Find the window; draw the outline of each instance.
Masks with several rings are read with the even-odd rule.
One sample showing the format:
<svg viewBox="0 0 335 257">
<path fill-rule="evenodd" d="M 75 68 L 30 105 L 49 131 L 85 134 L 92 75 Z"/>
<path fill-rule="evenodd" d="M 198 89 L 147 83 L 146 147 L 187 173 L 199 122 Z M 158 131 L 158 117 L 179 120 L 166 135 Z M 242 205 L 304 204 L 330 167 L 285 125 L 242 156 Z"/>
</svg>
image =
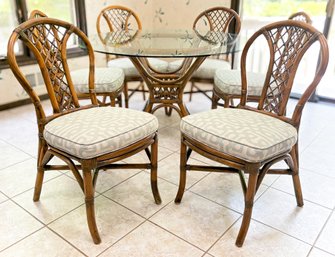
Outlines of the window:
<svg viewBox="0 0 335 257">
<path fill-rule="evenodd" d="M 74 24 L 86 33 L 87 32 L 86 25 L 86 18 L 84 1 L 80 0 L 60 0 L 56 1 L 52 0 L 0 0 L 0 40 L 0 67 L 3 68 L 7 66 L 6 56 L 7 48 L 7 40 L 15 27 L 19 24 L 27 20 L 31 11 L 35 9 L 41 10 L 50 17 L 67 21 Z M 21 44 L 19 42 L 15 49 L 18 59 L 21 64 L 29 64 L 33 63 L 32 56 L 28 49 Z M 69 47 L 69 57 L 74 57 L 84 55 L 85 51 L 81 50 L 74 38 L 72 43 Z"/>
</svg>

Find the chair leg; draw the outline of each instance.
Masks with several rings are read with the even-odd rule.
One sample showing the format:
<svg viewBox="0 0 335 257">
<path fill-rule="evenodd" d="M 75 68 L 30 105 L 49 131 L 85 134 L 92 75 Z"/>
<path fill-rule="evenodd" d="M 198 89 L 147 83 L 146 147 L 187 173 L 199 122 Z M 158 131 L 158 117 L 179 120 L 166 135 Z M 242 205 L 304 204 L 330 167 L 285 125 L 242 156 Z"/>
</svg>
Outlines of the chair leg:
<svg viewBox="0 0 335 257">
<path fill-rule="evenodd" d="M 160 204 L 161 203 L 161 199 L 158 188 L 157 181 L 157 168 L 158 150 L 158 137 L 156 134 L 154 143 L 151 146 L 151 187 L 154 198 L 156 204 Z"/>
<path fill-rule="evenodd" d="M 87 221 L 90 233 L 95 244 L 99 244 L 101 241 L 96 223 L 95 213 L 94 200 L 94 188 L 93 184 L 92 171 L 95 168 L 92 160 L 86 160 L 82 162 L 82 168 L 84 185 L 85 201 L 86 209 Z"/>
<path fill-rule="evenodd" d="M 43 159 L 44 159 L 47 152 L 47 146 L 40 138 L 39 142 L 38 149 L 37 173 L 35 183 L 34 193 L 33 197 L 33 201 L 39 201 L 42 188 L 43 180 L 44 176 Z M 50 158 L 48 159 L 51 159 L 51 155 Z"/>
<path fill-rule="evenodd" d="M 293 167 L 290 169 L 293 169 L 293 173 L 292 176 L 295 193 L 297 204 L 297 205 L 301 207 L 304 205 L 302 193 L 301 185 L 300 181 L 299 172 L 298 148 L 298 144 L 297 144 L 292 148 L 291 152 L 291 156 L 293 161 Z"/>
<path fill-rule="evenodd" d="M 230 99 L 229 96 L 225 96 L 223 97 L 224 103 L 224 108 L 229 108 L 230 103 Z"/>
<path fill-rule="evenodd" d="M 193 81 L 191 81 L 191 87 L 189 95 L 189 101 L 192 101 L 192 98 L 193 90 L 195 86 L 195 82 Z"/>
<path fill-rule="evenodd" d="M 213 90 L 212 99 L 212 104 L 211 108 L 213 109 L 217 109 L 218 102 L 220 98 L 216 95 L 214 91 Z"/>
<path fill-rule="evenodd" d="M 248 186 L 245 197 L 245 205 L 243 217 L 242 222 L 237 239 L 236 240 L 236 246 L 241 247 L 242 247 L 243 244 L 250 224 L 255 193 L 256 193 L 256 189 L 258 174 L 258 167 L 254 166 L 256 167 L 249 167 L 251 168 L 249 173 Z"/>
<path fill-rule="evenodd" d="M 109 94 L 109 98 L 111 102 L 110 105 L 113 107 L 115 107 L 116 102 L 115 99 L 115 95 L 111 94 L 110 96 Z"/>
<path fill-rule="evenodd" d="M 128 108 L 129 108 L 129 99 L 128 90 L 128 86 L 127 82 L 124 82 L 124 86 L 123 90 L 125 101 L 125 107 Z"/>
<path fill-rule="evenodd" d="M 144 83 L 142 80 L 141 85 L 141 87 L 140 85 L 142 92 L 144 102 L 146 100 L 145 89 Z"/>
<path fill-rule="evenodd" d="M 187 155 L 186 146 L 183 141 L 183 138 L 181 142 L 180 157 L 180 178 L 178 191 L 175 199 L 175 203 L 180 203 L 182 199 L 185 190 L 186 182 L 186 173 Z"/>
</svg>

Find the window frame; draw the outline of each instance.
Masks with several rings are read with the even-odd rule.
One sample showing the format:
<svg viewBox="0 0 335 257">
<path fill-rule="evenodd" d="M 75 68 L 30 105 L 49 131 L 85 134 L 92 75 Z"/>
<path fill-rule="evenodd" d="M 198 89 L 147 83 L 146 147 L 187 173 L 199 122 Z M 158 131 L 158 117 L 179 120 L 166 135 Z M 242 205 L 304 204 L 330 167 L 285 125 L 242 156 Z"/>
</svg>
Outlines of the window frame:
<svg viewBox="0 0 335 257">
<path fill-rule="evenodd" d="M 87 36 L 87 27 L 86 16 L 85 1 L 79 0 L 73 0 L 74 2 L 75 12 L 76 16 L 75 25 L 83 31 Z M 21 23 L 27 20 L 29 15 L 27 9 L 26 0 L 15 0 L 16 10 L 16 17 L 19 23 Z M 23 46 L 23 55 L 17 55 L 17 61 L 19 65 L 28 65 L 36 63 L 35 59 L 33 55 L 29 50 L 27 46 Z M 75 47 L 68 50 L 68 58 L 73 58 L 87 55 L 87 51 L 83 49 L 78 46 Z M 0 56 L 0 69 L 4 69 L 9 68 L 8 62 L 6 56 Z"/>
</svg>

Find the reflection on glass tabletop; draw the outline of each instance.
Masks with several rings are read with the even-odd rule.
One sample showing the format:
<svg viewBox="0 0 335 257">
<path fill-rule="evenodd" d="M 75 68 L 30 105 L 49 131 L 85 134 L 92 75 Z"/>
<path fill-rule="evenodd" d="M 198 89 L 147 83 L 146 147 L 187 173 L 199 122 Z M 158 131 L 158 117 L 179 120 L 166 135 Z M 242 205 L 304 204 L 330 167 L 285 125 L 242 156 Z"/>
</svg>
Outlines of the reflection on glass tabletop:
<svg viewBox="0 0 335 257">
<path fill-rule="evenodd" d="M 98 52 L 118 55 L 144 57 L 194 57 L 235 52 L 239 50 L 238 38 L 236 34 L 225 33 L 216 31 L 178 30 L 165 30 L 163 29 L 158 31 L 152 30 L 123 30 L 98 34 L 90 37 L 90 41 L 95 51 Z"/>
</svg>

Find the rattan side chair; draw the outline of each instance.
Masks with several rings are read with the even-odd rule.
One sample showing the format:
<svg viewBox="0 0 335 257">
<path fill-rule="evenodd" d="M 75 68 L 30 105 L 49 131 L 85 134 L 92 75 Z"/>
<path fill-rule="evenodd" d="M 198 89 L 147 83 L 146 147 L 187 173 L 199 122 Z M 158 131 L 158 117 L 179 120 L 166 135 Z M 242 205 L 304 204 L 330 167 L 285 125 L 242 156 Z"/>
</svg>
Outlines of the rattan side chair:
<svg viewBox="0 0 335 257">
<path fill-rule="evenodd" d="M 107 68 L 101 67 L 103 68 L 96 68 L 95 71 L 96 75 L 95 80 L 96 95 L 102 97 L 102 101 L 98 98 L 99 105 L 108 105 L 115 106 L 116 102 L 116 99 L 118 99 L 118 104 L 122 107 L 122 100 L 121 93 L 123 89 L 124 80 L 125 76 L 121 68 Z M 73 83 L 77 92 L 78 99 L 89 99 L 90 95 L 88 89 L 88 69 L 80 69 L 71 72 L 71 75 Z M 39 10 L 33 10 L 30 14 L 29 19 L 32 19 L 42 17 L 48 17 L 45 13 Z M 108 97 L 110 100 L 109 104 L 107 101 Z M 42 33 L 39 30 L 38 33 Z"/>
<path fill-rule="evenodd" d="M 97 18 L 96 27 L 98 34 L 105 32 L 109 32 L 121 30 L 142 30 L 142 25 L 139 16 L 132 10 L 126 7 L 117 5 L 112 5 L 106 7 L 102 9 Z M 106 55 L 107 65 L 109 67 L 116 67 L 120 68 L 124 71 L 125 75 L 124 89 L 125 103 L 125 107 L 128 108 L 129 106 L 129 98 L 136 92 L 142 92 L 144 101 L 146 98 L 144 93 L 148 92 L 145 88 L 144 83 L 141 77 L 136 68 L 133 64 L 129 58 L 121 57 L 111 57 L 111 55 Z M 159 71 L 166 71 L 168 68 L 168 62 L 155 58 L 148 58 L 149 63 L 155 69 Z M 128 89 L 128 82 L 137 82 L 137 81 L 141 83 L 134 89 Z"/>
<path fill-rule="evenodd" d="M 221 68 L 216 70 L 214 77 L 214 84 L 212 100 L 212 108 L 215 109 L 219 104 L 220 99 L 222 99 L 224 107 L 234 106 L 234 99 L 240 99 L 241 95 L 241 71 L 236 69 L 232 70 L 222 69 Z M 249 88 L 248 91 L 249 95 L 247 100 L 253 102 L 258 101 L 261 95 L 264 81 L 265 77 L 265 74 L 256 72 L 248 72 L 248 84 Z M 291 15 L 288 19 L 303 22 L 308 24 L 312 24 L 311 18 L 304 12 L 298 12 Z"/>
<path fill-rule="evenodd" d="M 234 33 L 239 34 L 241 26 L 240 16 L 232 9 L 224 7 L 213 7 L 202 12 L 198 15 L 194 21 L 193 25 L 193 29 L 206 29 L 214 31 L 229 32 L 230 26 L 234 25 Z M 192 101 L 192 94 L 198 92 L 202 93 L 211 100 L 212 96 L 211 93 L 208 96 L 208 92 L 212 92 L 212 90 L 205 90 L 201 88 L 201 85 L 196 85 L 199 83 L 214 84 L 214 77 L 215 71 L 219 68 L 231 70 L 230 55 L 216 55 L 208 58 L 203 62 L 199 68 L 195 71 L 190 80 L 191 84 L 191 88 L 189 92 L 189 100 Z M 181 64 L 182 60 L 178 60 L 170 63 L 169 68 L 171 70 L 177 69 Z"/>
<path fill-rule="evenodd" d="M 236 242 L 237 246 L 242 247 L 250 224 L 255 195 L 261 184 L 266 174 L 284 174 L 292 176 L 297 205 L 302 206 L 303 200 L 299 176 L 298 134 L 303 107 L 314 92 L 326 69 L 329 57 L 327 42 L 323 34 L 308 24 L 291 20 L 287 20 L 270 24 L 257 31 L 248 41 L 243 50 L 241 58 L 242 86 L 242 96 L 240 105 L 236 108 L 222 108 L 187 116 L 181 119 L 180 182 L 175 202 L 180 204 L 184 192 L 186 180 L 186 171 L 193 171 L 226 172 L 239 175 L 244 195 L 245 204 L 242 222 Z M 251 46 L 259 37 L 265 37 L 270 53 L 269 63 L 261 96 L 256 107 L 246 106 L 248 84 L 246 66 L 247 53 Z M 317 70 L 313 79 L 309 85 L 305 82 L 306 88 L 296 105 L 292 115 L 286 117 L 286 107 L 300 61 L 305 54 L 315 43 L 320 45 L 320 60 L 319 64 L 316 57 Z M 203 166 L 187 164 L 192 151 L 226 166 Z M 284 160 L 288 168 L 276 169 L 272 168 L 273 164 Z M 247 182 L 244 177 L 245 173 L 249 174 Z M 215 191 L 215 185 L 210 189 Z"/>
<path fill-rule="evenodd" d="M 84 194 L 88 227 L 94 242 L 98 245 L 101 241 L 95 218 L 94 196 L 96 183 L 100 169 L 151 169 L 151 188 L 157 205 L 161 202 L 157 185 L 157 137 L 158 121 L 153 115 L 143 112 L 128 109 L 105 106 L 99 106 L 95 92 L 94 77 L 94 53 L 91 45 L 84 33 L 70 23 L 50 18 L 43 17 L 29 20 L 19 25 L 13 32 L 9 39 L 7 56 L 10 67 L 15 76 L 27 93 L 34 105 L 37 118 L 39 147 L 38 146 L 37 174 L 33 201 L 39 201 L 42 187 L 44 172 L 48 170 L 71 170 Z M 75 36 L 79 38 L 87 47 L 89 63 L 88 81 L 89 93 L 92 105 L 80 106 L 67 61 L 67 54 L 66 47 L 69 39 Z M 53 110 L 53 114 L 47 116 L 37 94 L 18 66 L 14 48 L 19 39 L 23 42 L 35 56 L 41 72 Z M 116 162 L 144 150 L 147 154 L 150 162 L 133 164 L 117 164 Z M 54 156 L 59 157 L 67 165 L 53 165 L 48 163 Z M 78 161 L 79 165 L 75 165 L 74 161 Z"/>
</svg>

